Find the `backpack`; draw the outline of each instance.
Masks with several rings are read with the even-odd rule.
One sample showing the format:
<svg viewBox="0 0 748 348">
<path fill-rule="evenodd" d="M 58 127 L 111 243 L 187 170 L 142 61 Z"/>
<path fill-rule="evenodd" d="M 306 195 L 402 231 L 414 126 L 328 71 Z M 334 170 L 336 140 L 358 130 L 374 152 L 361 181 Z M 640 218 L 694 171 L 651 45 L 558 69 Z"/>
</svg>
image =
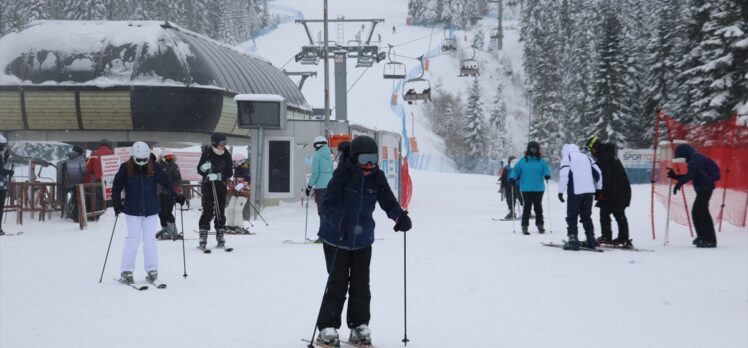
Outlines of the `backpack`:
<svg viewBox="0 0 748 348">
<path fill-rule="evenodd" d="M 715 182 L 720 180 L 721 178 L 720 168 L 714 160 L 710 158 L 706 158 L 705 170 L 701 172 L 705 175 L 711 180 Z"/>
</svg>

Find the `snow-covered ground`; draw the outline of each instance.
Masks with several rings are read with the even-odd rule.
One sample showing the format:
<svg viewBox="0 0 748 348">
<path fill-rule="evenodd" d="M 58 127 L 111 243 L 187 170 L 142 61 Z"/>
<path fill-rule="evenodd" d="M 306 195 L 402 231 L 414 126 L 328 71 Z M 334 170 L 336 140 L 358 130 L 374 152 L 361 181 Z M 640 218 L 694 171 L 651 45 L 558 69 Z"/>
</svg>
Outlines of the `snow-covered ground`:
<svg viewBox="0 0 748 348">
<path fill-rule="evenodd" d="M 649 189 L 647 185 L 634 188 L 634 204 L 628 213 L 636 246 L 650 248 L 655 252 L 609 251 L 602 253 L 565 251 L 540 245 L 540 241 L 560 241 L 564 236 L 564 206 L 557 201 L 553 187 L 548 226 L 553 234 L 524 236 L 512 232 L 512 223 L 490 220 L 506 214 L 505 202 L 499 202 L 494 177 L 414 171 L 412 176 L 418 185 L 410 208 L 415 228 L 408 234 L 408 347 L 747 347 L 748 335 L 748 232 L 726 224 L 716 249 L 694 249 L 686 227 L 671 225 L 671 245 L 662 247 L 662 238 L 650 240 Z M 8 233 L 23 229 L 24 235 L 0 237 L 0 347 L 302 347 L 300 340 L 311 335 L 326 277 L 321 246 L 285 244 L 281 241 L 304 239 L 304 209 L 297 203 L 266 210 L 263 215 L 271 226 L 255 221 L 256 236 L 228 236 L 228 243 L 237 249 L 232 253 L 216 252 L 206 255 L 195 248 L 196 240 L 187 240 L 187 279 L 183 278 L 181 242 L 159 241 L 161 279 L 170 286 L 165 290 L 134 291 L 115 282 L 126 230 L 122 220 L 117 226 L 103 283 L 97 283 L 115 217 L 110 213 L 82 232 L 71 222 L 40 222 L 27 220 L 24 226 L 5 224 Z M 392 224 L 380 211 L 372 262 L 372 332 L 377 348 L 400 347 L 403 334 L 403 234 L 392 232 Z M 194 238 L 199 212 L 195 208 L 184 215 L 186 235 Z M 310 206 L 310 236 L 319 224 Z M 658 229 L 664 228 L 664 213 L 658 204 Z M 142 253 L 135 278 L 143 283 Z"/>
</svg>

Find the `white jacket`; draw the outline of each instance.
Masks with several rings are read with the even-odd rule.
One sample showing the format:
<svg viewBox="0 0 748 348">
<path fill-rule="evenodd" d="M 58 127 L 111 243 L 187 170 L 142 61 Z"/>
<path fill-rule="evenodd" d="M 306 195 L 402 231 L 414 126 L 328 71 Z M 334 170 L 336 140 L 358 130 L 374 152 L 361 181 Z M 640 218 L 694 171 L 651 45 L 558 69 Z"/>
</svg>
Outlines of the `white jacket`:
<svg viewBox="0 0 748 348">
<path fill-rule="evenodd" d="M 593 160 L 588 156 L 580 152 L 578 146 L 573 144 L 564 144 L 562 150 L 562 157 L 560 165 L 560 171 L 558 192 L 562 193 L 566 192 L 568 184 L 570 191 L 567 195 L 578 195 L 586 193 L 595 193 L 596 190 L 602 190 L 603 179 L 601 170 Z M 595 181 L 593 175 L 593 169 L 597 174 L 599 180 Z M 569 186 L 569 177 L 573 177 L 573 181 Z"/>
</svg>

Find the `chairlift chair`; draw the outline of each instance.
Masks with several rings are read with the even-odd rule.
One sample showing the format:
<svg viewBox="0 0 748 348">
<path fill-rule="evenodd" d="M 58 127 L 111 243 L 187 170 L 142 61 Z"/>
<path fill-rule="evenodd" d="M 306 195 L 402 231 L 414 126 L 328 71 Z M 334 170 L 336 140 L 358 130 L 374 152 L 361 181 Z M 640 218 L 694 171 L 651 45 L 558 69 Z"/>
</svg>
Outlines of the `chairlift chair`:
<svg viewBox="0 0 748 348">
<path fill-rule="evenodd" d="M 389 45 L 387 55 L 389 62 L 384 65 L 383 72 L 383 79 L 404 79 L 406 76 L 406 68 L 405 64 L 397 61 L 393 58 L 394 54 L 392 52 L 393 45 Z"/>
<path fill-rule="evenodd" d="M 295 61 L 300 63 L 304 65 L 317 65 L 320 60 L 320 52 L 319 47 L 313 46 L 303 46 L 301 52 L 295 55 Z"/>
<path fill-rule="evenodd" d="M 378 48 L 375 46 L 370 46 L 366 47 L 362 47 L 358 52 L 357 57 L 357 62 L 356 67 L 363 67 L 367 68 L 371 67 L 375 64 L 377 56 L 377 52 Z"/>
<path fill-rule="evenodd" d="M 455 38 L 446 38 L 442 40 L 441 50 L 444 52 L 455 51 L 456 51 L 457 47 Z"/>
<path fill-rule="evenodd" d="M 461 62 L 460 73 L 460 77 L 474 77 L 480 75 L 479 62 L 474 59 L 466 59 Z"/>
<path fill-rule="evenodd" d="M 420 77 L 407 80 L 403 86 L 403 100 L 412 105 L 414 102 L 421 101 L 427 102 L 431 100 L 431 85 L 429 80 Z"/>
</svg>

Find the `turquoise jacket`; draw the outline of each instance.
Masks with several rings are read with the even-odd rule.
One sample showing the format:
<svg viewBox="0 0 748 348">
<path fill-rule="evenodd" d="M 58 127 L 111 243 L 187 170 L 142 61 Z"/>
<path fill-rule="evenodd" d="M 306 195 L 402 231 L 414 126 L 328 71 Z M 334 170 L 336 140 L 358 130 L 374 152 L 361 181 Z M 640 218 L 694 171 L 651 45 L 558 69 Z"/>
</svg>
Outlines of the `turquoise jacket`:
<svg viewBox="0 0 748 348">
<path fill-rule="evenodd" d="M 544 192 L 545 188 L 544 181 L 546 176 L 550 177 L 550 170 L 545 160 L 531 156 L 524 156 L 517 162 L 510 175 L 509 180 L 519 181 L 519 188 L 521 192 Z"/>
<path fill-rule="evenodd" d="M 310 186 L 320 189 L 326 189 L 329 181 L 331 180 L 333 171 L 333 161 L 330 149 L 326 144 L 315 151 L 312 164 L 312 175 L 308 184 Z"/>
</svg>

